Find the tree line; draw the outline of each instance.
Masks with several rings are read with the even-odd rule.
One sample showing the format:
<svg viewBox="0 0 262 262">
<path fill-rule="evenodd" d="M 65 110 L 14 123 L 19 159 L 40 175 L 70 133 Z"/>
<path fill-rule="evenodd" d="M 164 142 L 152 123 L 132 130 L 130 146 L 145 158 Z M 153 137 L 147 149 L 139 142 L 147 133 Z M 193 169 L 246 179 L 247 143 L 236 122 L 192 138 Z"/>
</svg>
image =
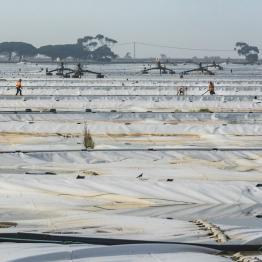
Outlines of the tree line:
<svg viewBox="0 0 262 262">
<path fill-rule="evenodd" d="M 253 64 L 258 62 L 260 49 L 256 46 L 251 46 L 248 44 L 244 42 L 237 42 L 235 46 L 235 51 L 237 51 L 239 56 L 244 56 L 247 62 Z"/>
<path fill-rule="evenodd" d="M 34 57 L 39 54 L 49 57 L 54 61 L 58 58 L 62 60 L 70 57 L 76 59 L 88 59 L 98 61 L 110 61 L 118 56 L 112 51 L 112 47 L 118 42 L 116 40 L 106 37 L 101 34 L 99 34 L 94 37 L 92 36 L 86 36 L 82 38 L 79 38 L 75 44 L 49 45 L 44 46 L 37 48 L 31 44 L 23 42 L 4 42 L 0 43 L 0 54 L 8 56 L 8 60 L 11 61 L 14 55 L 19 57 L 21 62 L 23 57 Z"/>
</svg>

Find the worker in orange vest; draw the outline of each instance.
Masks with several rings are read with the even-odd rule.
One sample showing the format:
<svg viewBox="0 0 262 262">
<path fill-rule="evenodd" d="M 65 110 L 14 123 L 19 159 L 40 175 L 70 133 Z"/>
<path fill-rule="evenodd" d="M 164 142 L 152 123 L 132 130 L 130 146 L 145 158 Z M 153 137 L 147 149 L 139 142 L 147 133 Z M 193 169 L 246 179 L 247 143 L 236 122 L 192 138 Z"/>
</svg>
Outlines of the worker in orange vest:
<svg viewBox="0 0 262 262">
<path fill-rule="evenodd" d="M 21 97 L 22 95 L 22 79 L 19 79 L 16 83 L 16 90 L 17 88 L 16 97 L 19 93 Z"/>
<path fill-rule="evenodd" d="M 215 87 L 213 82 L 209 82 L 208 90 L 210 93 L 210 95 L 214 95 L 215 93 Z"/>
</svg>

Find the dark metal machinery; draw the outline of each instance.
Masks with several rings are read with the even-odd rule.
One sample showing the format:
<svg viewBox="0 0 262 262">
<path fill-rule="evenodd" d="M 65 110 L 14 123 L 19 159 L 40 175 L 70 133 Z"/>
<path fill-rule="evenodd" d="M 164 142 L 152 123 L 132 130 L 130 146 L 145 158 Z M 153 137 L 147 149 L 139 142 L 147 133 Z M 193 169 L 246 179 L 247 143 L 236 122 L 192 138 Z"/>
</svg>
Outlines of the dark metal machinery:
<svg viewBox="0 0 262 262">
<path fill-rule="evenodd" d="M 89 70 L 85 70 L 83 69 L 81 64 L 79 63 L 77 64 L 77 68 L 74 72 L 70 72 L 68 73 L 69 75 L 72 74 L 72 78 L 81 78 L 84 74 L 85 73 L 94 74 L 98 77 L 96 78 L 104 78 L 104 75 L 102 73 L 96 72 Z"/>
<path fill-rule="evenodd" d="M 201 63 L 200 62 L 198 68 L 193 69 L 184 71 L 179 74 L 181 79 L 182 77 L 183 79 L 184 75 L 186 75 L 193 72 L 199 72 L 203 74 L 206 73 L 210 75 L 214 75 L 216 74 L 208 69 L 211 68 L 218 68 L 219 70 L 223 70 L 223 67 L 215 62 L 211 63 L 213 64 L 209 64 L 205 66 L 201 65 L 203 64 Z"/>
<path fill-rule="evenodd" d="M 154 70 L 158 70 L 160 71 L 160 75 L 169 73 L 170 74 L 175 74 L 175 71 L 171 69 L 166 67 L 166 65 L 162 65 L 160 61 L 157 61 L 157 63 L 155 67 L 151 67 L 147 69 L 146 66 L 143 70 L 142 73 L 144 74 L 148 74 L 150 70 L 151 71 Z"/>
<path fill-rule="evenodd" d="M 46 70 L 46 75 L 51 76 L 52 76 L 55 71 L 56 73 L 56 75 L 59 76 L 64 76 L 68 73 L 74 72 L 73 71 L 73 70 L 69 68 L 65 68 L 64 63 L 65 62 L 61 62 L 60 67 L 59 67 L 56 69 L 49 71 L 47 67 Z"/>
<path fill-rule="evenodd" d="M 83 69 L 81 63 L 77 64 L 77 68 L 76 69 L 66 68 L 65 67 L 63 62 L 61 62 L 60 67 L 56 69 L 49 71 L 47 67 L 46 71 L 46 75 L 50 76 L 53 75 L 54 72 L 56 72 L 56 75 L 61 76 L 65 78 L 71 78 L 69 77 L 76 78 L 81 78 L 85 73 L 94 74 L 98 77 L 96 78 L 104 78 L 104 75 L 101 73 Z"/>
</svg>

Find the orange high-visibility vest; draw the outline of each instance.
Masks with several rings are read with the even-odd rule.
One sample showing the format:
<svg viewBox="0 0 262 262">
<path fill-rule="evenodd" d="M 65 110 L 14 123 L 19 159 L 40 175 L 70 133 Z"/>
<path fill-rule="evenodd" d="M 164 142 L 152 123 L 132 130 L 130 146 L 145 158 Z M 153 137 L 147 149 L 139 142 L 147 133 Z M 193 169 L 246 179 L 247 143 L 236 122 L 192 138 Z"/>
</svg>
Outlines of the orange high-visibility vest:
<svg viewBox="0 0 262 262">
<path fill-rule="evenodd" d="M 22 86 L 21 82 L 17 81 L 16 84 L 16 88 L 21 88 Z"/>
<path fill-rule="evenodd" d="M 213 91 L 214 93 L 214 84 L 212 83 L 210 83 L 208 89 L 209 91 Z"/>
</svg>

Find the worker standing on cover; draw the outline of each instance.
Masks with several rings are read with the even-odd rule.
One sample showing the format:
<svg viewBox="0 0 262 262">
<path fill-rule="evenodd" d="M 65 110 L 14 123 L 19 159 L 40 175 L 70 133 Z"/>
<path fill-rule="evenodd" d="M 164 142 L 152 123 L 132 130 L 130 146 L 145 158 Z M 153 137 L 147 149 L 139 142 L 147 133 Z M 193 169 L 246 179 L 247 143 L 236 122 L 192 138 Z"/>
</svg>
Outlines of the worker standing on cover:
<svg viewBox="0 0 262 262">
<path fill-rule="evenodd" d="M 177 92 L 177 95 L 180 96 L 184 96 L 185 94 L 185 88 L 184 87 L 180 87 Z"/>
<path fill-rule="evenodd" d="M 214 83 L 210 81 L 209 83 L 208 90 L 210 94 L 210 95 L 214 95 L 215 93 L 215 88 Z"/>
<path fill-rule="evenodd" d="M 19 93 L 21 97 L 22 95 L 22 79 L 19 79 L 16 83 L 16 90 L 17 88 L 16 97 Z"/>
</svg>

